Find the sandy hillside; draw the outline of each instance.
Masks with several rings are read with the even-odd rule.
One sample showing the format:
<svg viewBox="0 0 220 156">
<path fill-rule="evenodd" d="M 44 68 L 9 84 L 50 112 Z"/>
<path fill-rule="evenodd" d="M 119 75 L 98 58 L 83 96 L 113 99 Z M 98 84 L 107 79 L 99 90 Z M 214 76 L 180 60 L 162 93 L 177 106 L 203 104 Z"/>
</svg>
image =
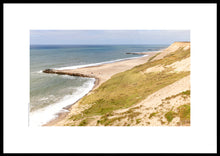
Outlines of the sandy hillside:
<svg viewBox="0 0 220 156">
<path fill-rule="evenodd" d="M 128 108 L 124 109 L 119 109 L 107 114 L 103 115 L 95 115 L 86 120 L 87 122 L 87 126 L 189 126 L 190 124 L 190 75 L 189 75 L 155 92 L 140 102 Z M 176 73 L 190 71 L 190 57 L 188 57 L 183 59 L 167 65 L 157 65 L 147 69 L 143 71 L 142 70 L 143 74 L 148 73 L 159 73 L 169 69 L 169 72 Z M 76 126 L 83 122 L 86 118 L 82 118 L 75 120 L 70 120 L 73 115 L 83 114 L 81 112 L 91 107 L 91 105 L 81 105 L 80 106 L 78 102 L 71 107 L 71 111 L 66 117 L 66 118 L 58 122 L 51 124 L 57 126 Z M 180 48 L 184 51 L 190 50 L 190 42 L 175 42 L 170 46 L 150 61 L 162 59 L 166 56 L 179 49 Z"/>
<path fill-rule="evenodd" d="M 162 52 L 153 59 L 151 60 L 153 61 L 159 59 L 161 59 L 165 56 L 175 51 L 180 48 L 184 48 L 184 50 L 190 49 L 190 42 L 175 42 L 168 47 L 169 48 L 164 49 L 164 51 Z"/>
</svg>

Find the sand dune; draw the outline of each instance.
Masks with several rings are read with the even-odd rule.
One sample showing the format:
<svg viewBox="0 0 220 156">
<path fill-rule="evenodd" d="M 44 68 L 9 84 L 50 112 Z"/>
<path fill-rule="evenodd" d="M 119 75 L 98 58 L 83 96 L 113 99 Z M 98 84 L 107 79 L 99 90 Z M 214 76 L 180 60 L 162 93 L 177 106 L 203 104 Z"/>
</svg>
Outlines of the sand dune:
<svg viewBox="0 0 220 156">
<path fill-rule="evenodd" d="M 171 110 L 177 112 L 178 107 L 182 105 L 190 103 L 190 96 L 184 96 L 180 93 L 190 90 L 190 76 L 187 76 L 176 82 L 161 89 L 149 96 L 141 102 L 130 107 L 126 109 L 124 109 L 113 111 L 113 117 L 120 117 L 122 114 L 130 109 L 135 108 L 135 111 L 140 113 L 133 119 L 139 122 L 129 122 L 127 118 L 123 118 L 121 121 L 116 121 L 112 124 L 116 126 L 120 125 L 124 125 L 124 123 L 134 126 L 136 125 L 145 126 L 149 125 L 154 126 L 170 125 L 172 126 L 181 125 L 180 118 L 176 117 L 170 122 L 167 121 L 164 116 L 166 111 Z M 180 48 L 183 48 L 183 50 L 187 50 L 191 47 L 189 42 L 175 42 L 170 46 L 166 49 L 163 50 L 160 54 L 156 56 L 157 52 L 146 53 L 149 55 L 143 57 L 134 59 L 96 66 L 89 67 L 70 70 L 65 70 L 57 71 L 59 70 L 52 71 L 55 73 L 72 75 L 73 74 L 81 74 L 88 77 L 93 77 L 97 79 L 96 84 L 93 90 L 99 87 L 102 83 L 111 78 L 115 74 L 128 70 L 135 66 L 148 62 L 149 58 L 155 55 L 156 57 L 151 60 L 152 61 L 160 59 L 174 51 Z M 46 126 L 62 126 L 67 124 L 71 121 L 67 120 L 73 115 L 80 114 L 82 111 L 92 106 L 88 105 L 84 105 L 82 106 L 77 102 L 69 108 L 70 112 L 65 114 L 61 114 L 59 118 L 48 123 Z M 173 72 L 190 71 L 190 57 L 185 59 L 178 61 L 166 66 L 157 66 L 149 68 L 144 72 L 161 72 L 166 68 L 173 67 Z M 87 126 L 95 126 L 97 122 L 101 116 L 94 116 L 92 121 Z M 81 120 L 75 122 L 77 125 Z M 185 125 L 189 125 L 188 121 Z M 90 94 L 93 92 L 91 90 Z"/>
</svg>

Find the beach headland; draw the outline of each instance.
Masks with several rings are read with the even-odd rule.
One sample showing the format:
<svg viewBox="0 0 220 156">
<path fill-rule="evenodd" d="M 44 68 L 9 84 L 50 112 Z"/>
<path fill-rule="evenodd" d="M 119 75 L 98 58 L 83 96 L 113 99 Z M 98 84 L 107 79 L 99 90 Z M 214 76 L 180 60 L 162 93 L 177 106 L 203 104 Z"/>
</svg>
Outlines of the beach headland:
<svg viewBox="0 0 220 156">
<path fill-rule="evenodd" d="M 48 73 L 68 75 L 94 78 L 96 79 L 94 87 L 88 94 L 83 97 L 89 97 L 87 96 L 98 90 L 96 94 L 100 95 L 100 85 L 102 85 L 101 91 L 104 88 L 102 84 L 111 79 L 117 79 L 116 74 L 122 75 L 122 79 L 125 75 L 129 75 L 129 71 L 133 72 L 134 76 L 128 77 L 128 81 L 123 84 L 118 84 L 118 88 L 124 86 L 124 90 L 128 89 L 126 95 L 123 95 L 124 93 L 123 89 L 116 92 L 120 98 L 128 98 L 136 104 L 126 106 L 126 108 L 120 106 L 120 103 L 112 109 L 108 103 L 104 107 L 112 111 L 106 112 L 101 109 L 102 113 L 95 113 L 94 110 L 100 109 L 100 106 L 95 107 L 94 103 L 101 101 L 103 97 L 99 97 L 95 96 L 91 101 L 94 101 L 93 104 L 85 103 L 80 105 L 81 99 L 66 108 L 70 111 L 66 113 L 60 113 L 58 118 L 49 122 L 43 126 L 101 126 L 116 125 L 120 126 L 139 125 L 159 125 L 157 126 L 166 125 L 189 125 L 189 119 L 184 116 L 184 124 L 182 121 L 181 114 L 177 114 L 180 109 L 189 111 L 188 107 L 190 107 L 190 79 L 189 75 L 190 71 L 190 42 L 176 42 L 162 51 L 154 52 L 146 52 L 147 56 L 123 61 L 106 64 L 75 69 L 68 69 L 62 70 L 48 69 L 42 72 Z M 114 102 L 114 95 L 108 95 L 111 96 L 108 100 Z M 179 100 L 178 104 L 174 104 L 172 100 Z M 133 96 L 127 96 L 131 93 L 138 95 Z M 163 100 L 167 101 L 167 105 L 165 107 Z M 113 80 L 106 84 L 112 85 Z M 163 110 L 164 114 L 158 111 L 158 109 Z M 140 86 L 137 86 L 139 82 L 136 80 L 140 79 Z M 183 69 L 182 64 L 186 64 Z M 88 110 L 86 114 L 82 112 Z M 148 82 L 150 77 L 152 81 Z M 148 88 L 142 86 L 144 86 L 151 86 Z M 135 89 L 139 89 L 135 93 Z M 171 88 L 173 92 L 169 92 Z M 184 100 L 180 98 L 184 96 Z M 105 92 L 108 94 L 112 92 Z M 125 108 L 123 109 L 117 109 L 119 108 Z M 150 91 L 149 93 L 145 91 Z"/>
<path fill-rule="evenodd" d="M 46 69 L 42 72 L 46 73 L 57 74 L 63 75 L 78 76 L 82 77 L 95 78 L 96 80 L 95 84 L 94 89 L 101 85 L 101 84 L 107 80 L 113 75 L 117 73 L 125 71 L 130 69 L 135 66 L 145 63 L 148 59 L 161 51 L 156 51 L 152 52 L 148 52 L 144 53 L 143 52 L 138 55 L 145 55 L 145 56 L 137 58 L 126 60 L 121 61 L 112 63 L 105 64 L 94 66 L 85 67 L 76 69 L 54 70 L 56 69 Z"/>
<path fill-rule="evenodd" d="M 162 52 L 160 51 L 155 51 L 151 52 L 143 52 L 137 55 L 145 55 L 145 56 L 137 58 L 111 63 L 94 66 L 86 67 L 75 69 L 56 70 L 54 69 L 46 69 L 43 71 L 44 73 L 55 74 L 63 75 L 78 76 L 82 77 L 95 78 L 96 80 L 93 89 L 87 94 L 89 94 L 95 89 L 99 87 L 102 83 L 111 78 L 112 75 L 128 70 L 134 67 L 135 66 L 142 64 L 146 62 L 152 57 L 158 53 Z M 52 126 L 54 125 L 66 117 L 69 112 L 60 112 L 62 113 L 58 113 L 58 117 L 53 120 L 50 121 L 46 124 L 42 126 Z M 67 107 L 63 108 L 69 111 L 71 111 L 71 106 L 77 104 L 77 102 L 76 102 L 71 105 Z"/>
</svg>

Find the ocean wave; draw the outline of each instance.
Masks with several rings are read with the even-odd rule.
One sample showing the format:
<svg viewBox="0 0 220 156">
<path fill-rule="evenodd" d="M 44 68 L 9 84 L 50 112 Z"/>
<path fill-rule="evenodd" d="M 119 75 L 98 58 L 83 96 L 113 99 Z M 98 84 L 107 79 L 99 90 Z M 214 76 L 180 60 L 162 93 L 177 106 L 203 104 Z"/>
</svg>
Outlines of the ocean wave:
<svg viewBox="0 0 220 156">
<path fill-rule="evenodd" d="M 62 98 L 63 99 L 56 103 L 55 103 L 43 108 L 37 110 L 29 113 L 29 126 L 32 127 L 38 127 L 43 125 L 54 119 L 59 115 L 57 114 L 63 112 L 67 112 L 69 111 L 63 108 L 74 103 L 80 99 L 88 93 L 93 88 L 95 81 L 95 79 L 93 78 L 87 78 L 88 80 L 87 82 L 82 85 L 83 86 L 78 87 L 76 91 L 71 94 L 73 95 L 67 95 Z"/>
<path fill-rule="evenodd" d="M 106 64 L 117 62 L 127 60 L 138 58 L 146 56 L 149 56 L 147 55 L 142 55 L 144 56 L 133 57 L 121 59 L 113 60 L 102 62 L 90 64 L 79 65 L 73 66 L 62 67 L 56 68 L 54 68 L 52 69 L 59 70 L 74 69 L 76 69 L 85 67 L 96 66 Z"/>
<path fill-rule="evenodd" d="M 36 73 L 43 73 L 43 70 L 39 70 L 41 71 L 37 71 Z"/>
<path fill-rule="evenodd" d="M 77 78 L 75 76 L 63 75 L 58 75 L 65 79 L 69 79 L 76 80 Z"/>
</svg>

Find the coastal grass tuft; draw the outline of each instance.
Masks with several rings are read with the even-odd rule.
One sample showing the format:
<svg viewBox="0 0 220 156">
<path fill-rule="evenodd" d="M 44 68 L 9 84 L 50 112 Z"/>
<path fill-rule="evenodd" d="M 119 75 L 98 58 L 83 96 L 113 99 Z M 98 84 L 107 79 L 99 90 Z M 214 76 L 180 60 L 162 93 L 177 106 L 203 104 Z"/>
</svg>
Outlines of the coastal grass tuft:
<svg viewBox="0 0 220 156">
<path fill-rule="evenodd" d="M 82 120 L 79 124 L 79 126 L 86 126 L 88 123 L 88 119 L 86 119 Z"/>
<path fill-rule="evenodd" d="M 170 111 L 166 113 L 165 116 L 165 117 L 169 123 L 173 120 L 174 117 L 176 117 L 177 113 L 173 111 Z"/>
<path fill-rule="evenodd" d="M 152 61 L 155 57 L 159 55 L 161 52 L 158 53 L 148 59 L 148 62 Z"/>
<path fill-rule="evenodd" d="M 121 117 L 116 117 L 109 119 L 106 117 L 104 117 L 97 121 L 97 123 L 105 126 L 110 126 L 116 121 L 120 121 L 128 116 L 119 116 Z"/>
<path fill-rule="evenodd" d="M 173 109 L 173 108 L 168 112 L 165 114 L 165 117 L 167 120 L 169 124 L 173 119 L 175 117 L 179 117 L 180 119 L 180 123 L 179 121 L 178 125 L 183 125 L 190 124 L 190 103 L 182 105 L 178 107 L 177 108 L 177 112 L 172 111 Z"/>
<path fill-rule="evenodd" d="M 182 105 L 177 108 L 178 110 L 178 115 L 180 118 L 180 123 L 182 124 L 186 124 L 190 123 L 190 104 L 184 104 L 186 105 Z"/>
<path fill-rule="evenodd" d="M 87 104 L 91 105 L 91 107 L 83 111 L 83 117 L 89 117 L 95 115 L 103 115 L 107 113 L 110 113 L 115 110 L 120 109 L 127 108 L 133 105 L 138 103 L 144 99 L 151 94 L 166 86 L 171 84 L 180 79 L 190 74 L 190 71 L 184 72 L 178 72 L 172 73 L 166 70 L 156 73 L 143 73 L 145 69 L 158 65 L 166 65 L 185 58 L 190 56 L 190 50 L 184 51 L 180 48 L 179 50 L 162 59 L 149 62 L 135 67 L 129 70 L 113 75 L 110 79 L 105 82 L 91 94 L 82 98 L 79 102 L 81 106 Z M 73 118 L 78 120 L 79 116 Z M 172 117 L 172 114 L 171 117 L 168 117 L 170 121 Z M 107 119 L 103 123 L 107 123 Z M 82 125 L 86 123 L 81 123 Z M 167 115 L 170 116 L 170 114 Z"/>
<path fill-rule="evenodd" d="M 187 90 L 182 92 L 183 95 L 187 95 L 190 96 L 190 90 Z"/>
<path fill-rule="evenodd" d="M 97 121 L 97 124 L 100 124 L 106 126 L 110 126 L 114 124 L 114 122 L 119 121 L 119 122 L 123 119 L 127 118 L 128 120 L 133 121 L 135 117 L 136 117 L 142 113 L 138 112 L 134 112 L 134 109 L 129 109 L 128 111 L 118 114 L 121 115 L 113 118 L 109 118 L 108 114 L 107 116 L 106 114 L 101 117 L 100 120 Z"/>
<path fill-rule="evenodd" d="M 149 119 L 150 119 L 155 116 L 158 112 L 154 112 L 149 115 Z"/>
<path fill-rule="evenodd" d="M 136 124 L 139 124 L 141 121 L 141 119 L 136 119 Z"/>
<path fill-rule="evenodd" d="M 184 91 L 175 95 L 170 96 L 165 98 L 166 99 L 162 99 L 163 102 L 169 100 L 170 100 L 177 97 L 178 96 L 183 96 L 181 97 L 185 98 L 190 96 L 190 90 L 185 90 L 187 91 Z"/>
</svg>

